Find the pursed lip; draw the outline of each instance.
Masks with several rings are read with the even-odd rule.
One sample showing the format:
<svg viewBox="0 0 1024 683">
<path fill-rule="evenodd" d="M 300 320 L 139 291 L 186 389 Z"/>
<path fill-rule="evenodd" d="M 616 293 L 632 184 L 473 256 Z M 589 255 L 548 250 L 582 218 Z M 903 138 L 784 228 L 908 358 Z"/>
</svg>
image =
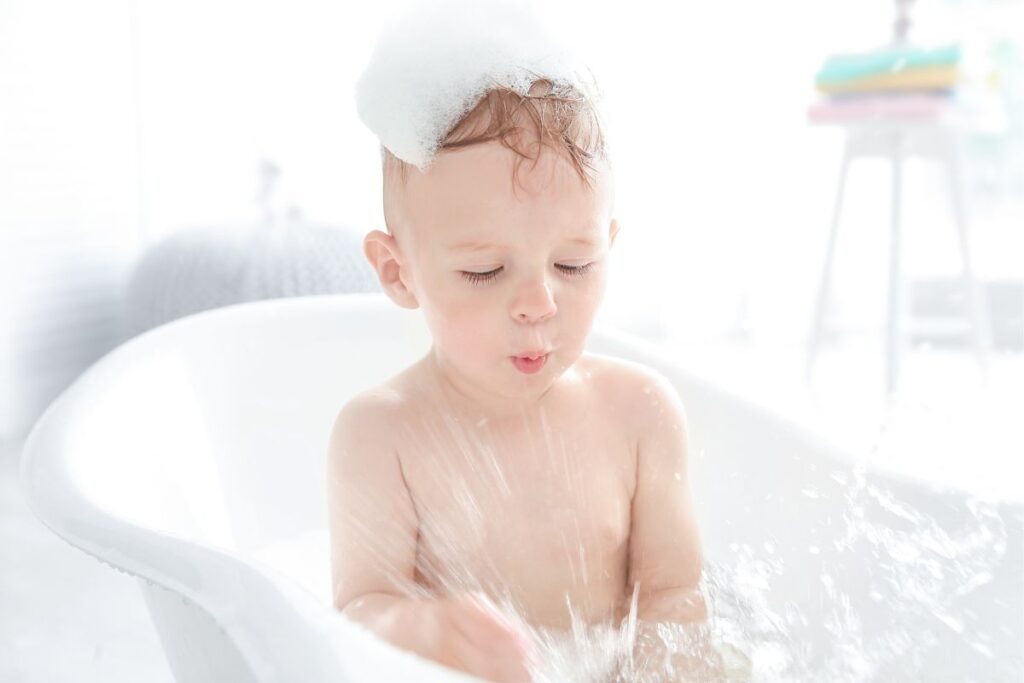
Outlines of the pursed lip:
<svg viewBox="0 0 1024 683">
<path fill-rule="evenodd" d="M 549 354 L 551 350 L 536 350 L 534 351 L 529 351 L 521 353 L 515 354 L 514 353 L 513 357 L 518 358 L 535 359 Z"/>
</svg>

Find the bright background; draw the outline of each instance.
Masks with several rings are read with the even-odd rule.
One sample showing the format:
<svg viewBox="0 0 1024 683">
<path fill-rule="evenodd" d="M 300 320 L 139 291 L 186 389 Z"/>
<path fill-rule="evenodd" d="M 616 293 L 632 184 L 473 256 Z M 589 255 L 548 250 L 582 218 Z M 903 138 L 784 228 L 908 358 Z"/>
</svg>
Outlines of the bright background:
<svg viewBox="0 0 1024 683">
<path fill-rule="evenodd" d="M 0 435 L 17 440 L 54 395 L 121 338 L 117 331 L 127 277 L 145 249 L 178 229 L 258 221 L 257 168 L 270 159 L 283 170 L 275 200 L 279 208 L 295 207 L 309 220 L 366 230 L 382 227 L 377 142 L 354 113 L 353 88 L 385 15 L 401 7 L 392 2 L 155 2 L 148 0 L 71 3 L 6 0 L 0 6 L 0 222 L 3 331 L 0 344 Z M 881 47 L 890 37 L 895 4 L 884 0 L 703 3 L 699 8 L 645 0 L 627 3 L 566 0 L 562 4 L 590 51 L 606 95 L 604 112 L 614 146 L 618 183 L 617 209 L 624 228 L 614 254 L 614 276 L 602 314 L 606 321 L 669 344 L 682 357 L 766 394 L 803 386 L 798 360 L 807 336 L 834 198 L 844 135 L 840 127 L 808 125 L 806 109 L 816 97 L 812 78 L 826 55 Z M 976 269 L 982 280 L 1001 282 L 1007 295 L 993 323 L 1016 339 L 1009 357 L 1018 362 L 1024 337 L 1024 7 L 1022 2 L 933 0 L 913 4 L 911 38 L 925 46 L 960 41 L 982 58 L 970 73 L 1001 104 L 1007 124 L 1001 132 L 964 135 L 965 175 Z M 813 386 L 824 392 L 860 380 L 863 397 L 885 411 L 882 356 L 887 288 L 889 170 L 881 160 L 861 160 L 851 172 L 837 249 L 830 315 L 840 343 L 860 345 L 832 366 L 858 370 L 847 378 L 829 375 L 827 354 Z M 941 173 L 929 164 L 911 160 L 905 176 L 905 262 L 908 281 L 954 280 L 959 267 L 954 228 Z M 926 375 L 951 372 L 963 358 L 932 353 Z M 910 364 L 902 389 L 914 389 Z M 1014 361 L 995 374 L 1016 373 Z"/>
<path fill-rule="evenodd" d="M 965 341 L 924 340 L 909 348 L 899 395 L 885 396 L 883 355 L 889 226 L 889 169 L 880 161 L 859 161 L 850 178 L 836 261 L 830 324 L 836 330 L 809 384 L 803 381 L 803 359 L 839 171 L 843 130 L 806 123 L 815 73 L 827 55 L 876 48 L 889 40 L 895 5 L 884 0 L 674 3 L 634 0 L 573 4 L 580 29 L 589 39 L 606 95 L 605 114 L 616 155 L 618 213 L 624 229 L 613 253 L 613 275 L 603 319 L 662 343 L 684 363 L 841 441 L 881 466 L 1000 497 L 1022 499 L 1024 361 L 1024 2 L 924 0 L 913 5 L 911 39 L 926 46 L 961 40 L 986 59 L 974 74 L 1007 113 L 1003 132 L 965 135 L 967 194 L 977 275 L 985 282 L 1000 282 L 1008 304 L 993 322 L 1008 334 L 984 382 Z M 275 202 L 315 221 L 366 230 L 382 227 L 377 142 L 356 118 L 352 91 L 389 4 L 291 0 L 285 2 L 0 0 L 0 400 L 4 512 L 28 518 L 13 478 L 20 441 L 40 410 L 81 371 L 117 343 L 127 277 L 145 249 L 179 229 L 259 220 L 257 168 L 267 158 L 284 170 Z M 913 161 L 907 166 L 904 209 L 906 271 L 910 284 L 955 279 L 959 268 L 953 222 L 938 170 Z M 138 670 L 116 647 L 89 651 L 97 676 Z M 39 633 L 0 618 L 0 641 L 31 653 Z M 26 566 L 0 561 L 5 600 Z M 68 628 L 65 641 L 76 644 L 81 633 Z"/>
</svg>

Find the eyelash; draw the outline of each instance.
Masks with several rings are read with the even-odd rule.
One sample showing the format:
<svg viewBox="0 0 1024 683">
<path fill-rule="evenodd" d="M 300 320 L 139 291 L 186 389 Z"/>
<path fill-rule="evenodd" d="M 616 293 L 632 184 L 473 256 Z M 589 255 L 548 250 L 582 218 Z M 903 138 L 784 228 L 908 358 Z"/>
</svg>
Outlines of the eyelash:
<svg viewBox="0 0 1024 683">
<path fill-rule="evenodd" d="M 490 271 L 483 273 L 464 271 L 460 271 L 463 277 L 470 282 L 474 284 L 483 284 L 491 280 L 495 279 L 503 267 L 500 267 Z M 592 270 L 595 264 L 592 262 L 579 266 L 567 266 L 559 264 L 555 264 L 560 271 L 567 276 L 573 278 L 579 278 L 583 277 Z"/>
</svg>

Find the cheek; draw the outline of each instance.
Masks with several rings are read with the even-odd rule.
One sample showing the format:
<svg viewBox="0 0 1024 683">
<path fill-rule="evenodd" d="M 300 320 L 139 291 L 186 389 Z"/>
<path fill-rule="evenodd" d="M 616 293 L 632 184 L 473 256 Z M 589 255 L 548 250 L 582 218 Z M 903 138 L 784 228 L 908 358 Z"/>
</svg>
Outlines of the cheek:
<svg viewBox="0 0 1024 683">
<path fill-rule="evenodd" d="M 468 359 L 485 351 L 490 344 L 492 336 L 500 329 L 494 323 L 495 303 L 483 293 L 470 290 L 466 291 L 467 285 L 457 285 L 453 287 L 449 286 L 441 290 L 435 290 L 423 307 L 425 316 L 433 334 L 435 343 L 447 350 L 459 353 L 461 357 Z"/>
<path fill-rule="evenodd" d="M 445 341 L 449 348 L 456 350 L 466 355 L 473 355 L 475 351 L 485 347 L 487 343 L 487 332 L 489 327 L 486 323 L 487 319 L 483 313 L 464 305 L 448 312 L 443 321 Z"/>
<path fill-rule="evenodd" d="M 570 318 L 574 327 L 580 330 L 581 334 L 587 332 L 603 299 L 606 283 L 606 279 L 603 273 L 596 273 L 588 282 L 578 284 L 568 292 L 571 304 L 562 308 L 566 319 Z"/>
<path fill-rule="evenodd" d="M 564 360 L 571 363 L 583 352 L 598 309 L 603 297 L 604 286 L 602 281 L 598 280 L 593 282 L 588 282 L 585 286 L 579 285 L 571 293 L 565 305 L 560 306 L 560 312 L 559 334 L 563 350 L 569 354 Z"/>
</svg>

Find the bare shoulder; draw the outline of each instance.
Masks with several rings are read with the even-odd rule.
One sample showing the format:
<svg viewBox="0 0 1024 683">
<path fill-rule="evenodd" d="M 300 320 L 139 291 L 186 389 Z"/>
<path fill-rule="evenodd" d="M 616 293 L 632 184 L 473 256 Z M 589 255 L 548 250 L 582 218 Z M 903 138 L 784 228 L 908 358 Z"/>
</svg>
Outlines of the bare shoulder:
<svg viewBox="0 0 1024 683">
<path fill-rule="evenodd" d="M 633 401 L 646 396 L 648 402 L 665 394 L 677 395 L 673 385 L 664 375 L 655 369 L 638 362 L 607 355 L 585 352 L 578 361 L 579 369 L 595 381 L 595 387 L 606 391 L 609 397 L 621 396 L 627 400 Z"/>
<path fill-rule="evenodd" d="M 379 427 L 388 424 L 393 416 L 401 411 L 403 401 L 402 397 L 383 385 L 359 392 L 348 400 L 340 410 L 335 420 L 332 431 L 332 437 L 361 436 L 371 436 L 380 431 Z"/>
<path fill-rule="evenodd" d="M 407 414 L 413 401 L 404 372 L 379 385 L 360 391 L 349 399 L 339 411 L 332 427 L 330 441 L 330 450 L 332 458 L 344 457 L 349 458 L 358 453 L 375 454 L 394 450 L 397 445 L 395 425 Z"/>
<path fill-rule="evenodd" d="M 657 370 L 641 363 L 611 356 L 586 352 L 578 360 L 579 370 L 592 381 L 593 385 L 603 400 L 609 402 L 616 413 L 629 418 L 635 428 L 647 432 L 653 424 L 664 422 L 666 417 L 677 423 L 685 420 L 685 412 L 679 395 L 671 381 Z"/>
</svg>

